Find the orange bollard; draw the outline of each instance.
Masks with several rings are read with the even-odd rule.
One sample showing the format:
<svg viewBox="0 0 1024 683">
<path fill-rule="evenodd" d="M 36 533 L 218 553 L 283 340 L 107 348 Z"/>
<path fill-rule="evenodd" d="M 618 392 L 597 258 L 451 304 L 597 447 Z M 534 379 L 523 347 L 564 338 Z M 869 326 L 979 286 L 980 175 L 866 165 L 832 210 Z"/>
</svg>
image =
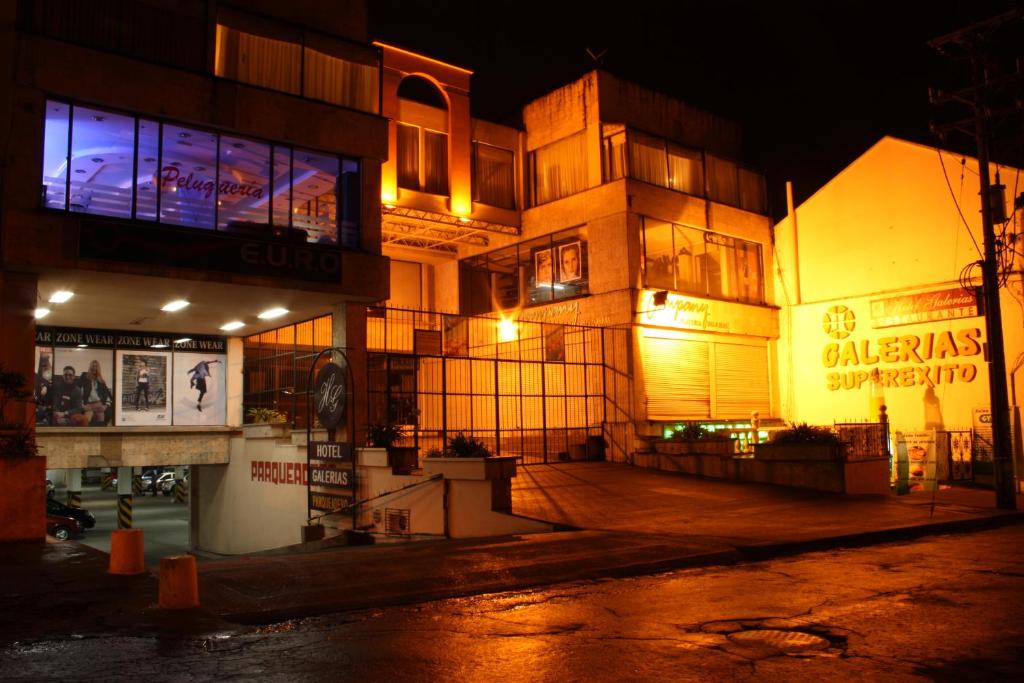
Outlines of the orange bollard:
<svg viewBox="0 0 1024 683">
<path fill-rule="evenodd" d="M 143 554 L 144 542 L 143 529 L 129 529 L 117 529 L 112 532 L 108 573 L 119 575 L 136 575 L 146 573 Z"/>
<path fill-rule="evenodd" d="M 199 606 L 197 568 L 195 557 L 191 555 L 180 555 L 161 558 L 160 563 L 159 588 L 159 607 L 165 609 L 182 609 L 195 608 Z"/>
</svg>

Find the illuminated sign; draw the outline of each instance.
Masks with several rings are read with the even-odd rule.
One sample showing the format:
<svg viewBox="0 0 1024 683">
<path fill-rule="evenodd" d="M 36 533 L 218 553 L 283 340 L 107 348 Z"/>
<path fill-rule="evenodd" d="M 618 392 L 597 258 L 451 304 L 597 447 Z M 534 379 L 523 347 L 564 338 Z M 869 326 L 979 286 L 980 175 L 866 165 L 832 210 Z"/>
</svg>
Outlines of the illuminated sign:
<svg viewBox="0 0 1024 683">
<path fill-rule="evenodd" d="M 778 336 L 777 321 L 772 308 L 697 298 L 669 292 L 664 305 L 660 306 L 654 302 L 655 290 L 646 290 L 640 295 L 639 323 L 680 329 L 748 335 L 770 338 Z"/>
<path fill-rule="evenodd" d="M 841 321 L 843 325 L 825 324 L 824 331 L 829 338 L 843 340 L 826 343 L 822 349 L 822 365 L 835 371 L 826 373 L 826 386 L 831 391 L 859 389 L 875 376 L 884 388 L 893 388 L 922 386 L 933 387 L 947 384 L 972 382 L 978 376 L 978 366 L 971 359 L 983 353 L 982 330 L 976 327 L 965 327 L 955 330 L 878 337 L 874 339 L 846 339 L 855 328 L 853 312 L 845 306 L 832 306 L 825 315 L 825 321 Z M 950 295 L 916 299 L 915 295 L 871 302 L 873 315 L 876 311 L 894 313 L 890 317 L 910 314 L 906 312 L 915 301 L 934 312 L 942 310 L 955 311 L 960 308 L 941 309 L 945 305 L 961 301 Z M 893 303 L 880 306 L 885 301 Z"/>
<path fill-rule="evenodd" d="M 871 309 L 872 325 L 877 328 L 973 317 L 980 315 L 979 297 L 975 291 L 966 291 L 961 288 L 952 288 L 943 290 L 872 300 L 870 305 Z"/>
</svg>

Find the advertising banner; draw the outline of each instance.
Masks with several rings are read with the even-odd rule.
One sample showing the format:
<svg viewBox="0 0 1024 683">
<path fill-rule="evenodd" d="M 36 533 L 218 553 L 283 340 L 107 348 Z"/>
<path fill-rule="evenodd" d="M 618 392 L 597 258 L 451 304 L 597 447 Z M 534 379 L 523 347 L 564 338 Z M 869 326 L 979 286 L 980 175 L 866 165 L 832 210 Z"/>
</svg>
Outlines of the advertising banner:
<svg viewBox="0 0 1024 683">
<path fill-rule="evenodd" d="M 52 417 L 50 390 L 53 378 L 53 347 L 35 346 L 35 364 L 36 370 L 34 378 L 34 385 L 33 396 L 36 407 L 36 425 L 41 426 L 50 426 Z"/>
<path fill-rule="evenodd" d="M 913 431 L 897 432 L 897 451 L 899 460 L 905 458 L 909 465 L 909 475 L 908 479 L 910 491 L 930 491 L 936 488 L 936 453 L 935 434 L 934 430 Z"/>
<path fill-rule="evenodd" d="M 168 374 L 171 369 L 171 353 L 156 351 L 143 352 L 125 351 L 117 351 L 117 374 L 120 384 L 115 418 L 117 426 L 157 425 L 166 426 L 171 424 L 172 387 Z"/>
<path fill-rule="evenodd" d="M 204 353 L 188 353 L 176 352 L 174 356 L 173 369 L 173 424 L 178 425 L 224 425 L 226 421 L 226 356 L 222 354 Z"/>
<path fill-rule="evenodd" d="M 63 427 L 108 426 L 113 425 L 114 411 L 113 373 L 114 369 L 114 351 L 107 349 L 83 348 L 58 348 L 54 352 L 54 376 L 50 391 L 54 425 Z"/>
</svg>

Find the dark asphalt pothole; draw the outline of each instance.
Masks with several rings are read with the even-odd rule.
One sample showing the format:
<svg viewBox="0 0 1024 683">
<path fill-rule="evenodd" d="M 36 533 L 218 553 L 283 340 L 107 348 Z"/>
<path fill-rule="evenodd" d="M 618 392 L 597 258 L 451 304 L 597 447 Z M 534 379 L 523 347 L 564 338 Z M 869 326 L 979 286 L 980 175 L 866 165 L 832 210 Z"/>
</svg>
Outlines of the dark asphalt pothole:
<svg viewBox="0 0 1024 683">
<path fill-rule="evenodd" d="M 726 635 L 728 639 L 743 646 L 761 649 L 769 649 L 784 653 L 795 653 L 827 649 L 831 644 L 827 639 L 805 632 L 774 629 L 754 629 L 740 631 Z"/>
</svg>

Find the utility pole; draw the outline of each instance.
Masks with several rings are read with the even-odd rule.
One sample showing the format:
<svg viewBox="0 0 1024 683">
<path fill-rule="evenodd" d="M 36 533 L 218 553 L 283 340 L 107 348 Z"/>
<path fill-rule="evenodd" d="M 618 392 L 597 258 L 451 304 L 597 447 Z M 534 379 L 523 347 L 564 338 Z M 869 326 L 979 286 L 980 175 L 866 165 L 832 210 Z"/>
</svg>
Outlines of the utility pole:
<svg viewBox="0 0 1024 683">
<path fill-rule="evenodd" d="M 994 483 L 997 507 L 1006 510 L 1016 510 L 1016 484 L 1014 479 L 1006 366 L 999 287 L 1000 283 L 1000 263 L 998 246 L 993 223 L 994 201 L 1004 201 L 1001 192 L 993 193 L 989 175 L 991 120 L 999 103 L 992 101 L 994 92 L 1012 83 L 1020 84 L 1019 57 L 1015 74 L 994 78 L 988 70 L 992 35 L 1005 27 L 1023 22 L 1024 10 L 1018 9 L 929 41 L 930 45 L 944 55 L 966 59 L 970 69 L 970 86 L 955 92 L 945 93 L 935 90 L 931 92 L 932 103 L 958 102 L 973 109 L 973 135 L 977 149 L 984 256 L 981 264 L 988 347 L 987 357 L 993 443 Z M 944 127 L 953 130 L 965 130 L 958 123 Z M 1012 100 L 1009 109 L 1020 109 L 1020 102 Z"/>
</svg>

